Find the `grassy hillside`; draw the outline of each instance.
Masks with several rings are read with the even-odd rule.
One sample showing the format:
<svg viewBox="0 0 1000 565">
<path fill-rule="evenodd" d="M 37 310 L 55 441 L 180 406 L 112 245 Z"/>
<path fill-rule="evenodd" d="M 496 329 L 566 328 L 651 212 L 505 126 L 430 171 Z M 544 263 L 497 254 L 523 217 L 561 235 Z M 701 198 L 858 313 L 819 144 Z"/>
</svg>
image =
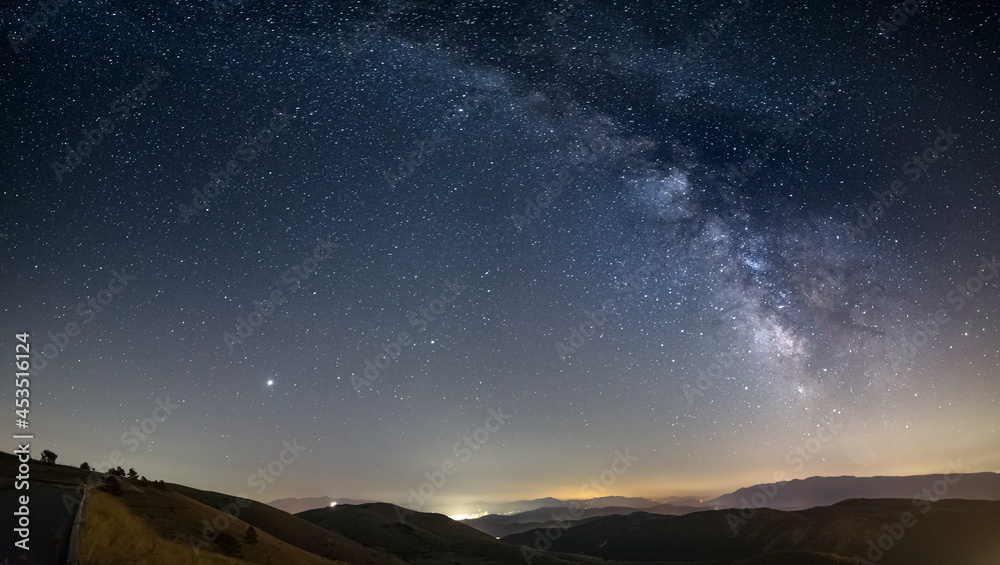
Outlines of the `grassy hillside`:
<svg viewBox="0 0 1000 565">
<path fill-rule="evenodd" d="M 704 511 L 673 517 L 641 511 L 632 514 L 585 518 L 568 529 L 533 530 L 499 539 L 439 514 L 412 512 L 389 504 L 373 503 L 320 508 L 292 515 L 262 503 L 174 484 L 147 484 L 118 478 L 119 489 L 91 489 L 84 507 L 79 556 L 83 561 L 105 565 L 186 564 L 223 565 L 337 565 L 345 563 L 368 565 L 480 565 L 525 564 L 527 555 L 532 565 L 587 565 L 640 563 L 658 565 L 848 565 L 857 555 L 882 565 L 994 565 L 1000 563 L 1000 501 L 950 499 L 916 504 L 908 499 L 857 499 L 791 512 L 759 508 L 751 518 L 729 510 Z M 33 460 L 31 474 L 33 485 L 49 485 L 49 498 L 34 497 L 33 516 L 72 518 L 63 505 L 60 493 L 73 494 L 77 484 L 106 482 L 105 475 L 62 465 L 45 465 Z M 11 454 L 0 452 L 0 490 L 12 492 L 16 460 Z M 540 539 L 549 551 L 524 553 Z M 48 540 L 33 539 L 33 543 L 55 543 L 60 534 L 51 531 Z M 876 539 L 893 546 L 883 553 L 874 544 Z M 244 537 L 251 525 L 256 532 L 256 543 Z M 897 525 L 908 514 L 912 523 L 907 526 Z M 551 514 L 551 508 L 535 514 Z"/>
<path fill-rule="evenodd" d="M 135 481 L 120 479 L 123 494 L 119 497 L 93 488 L 85 506 L 85 524 L 81 536 L 81 555 L 95 563 L 154 563 L 142 555 L 155 556 L 155 563 L 259 563 L 315 565 L 342 563 L 404 565 L 400 560 L 262 503 L 168 483 L 162 491 L 153 485 L 143 486 Z M 49 465 L 33 460 L 31 464 L 32 482 L 66 486 L 66 495 L 74 495 L 74 488 L 87 483 L 100 484 L 104 481 L 103 474 L 63 465 Z M 17 462 L 12 454 L 0 452 L 0 490 L 12 489 Z M 244 543 L 244 534 L 251 525 L 256 529 L 258 541 L 255 545 Z M 218 541 L 219 534 L 227 534 L 231 539 Z M 118 536 L 122 531 L 129 532 L 129 536 Z"/>
<path fill-rule="evenodd" d="M 148 564 L 179 563 L 239 563 L 305 565 L 330 565 L 343 562 L 329 560 L 289 544 L 271 535 L 265 529 L 257 528 L 257 542 L 251 545 L 243 538 L 250 525 L 242 520 L 231 517 L 217 521 L 221 528 L 212 527 L 208 535 L 204 536 L 205 522 L 212 523 L 220 513 L 216 510 L 177 493 L 141 487 L 123 481 L 123 495 L 118 497 L 99 490 L 91 491 L 84 507 L 80 554 L 84 560 L 96 563 Z M 219 540 L 222 535 L 230 536 L 228 545 Z M 206 542 L 192 545 L 191 538 Z"/>
<path fill-rule="evenodd" d="M 293 516 L 266 504 L 213 492 L 200 490 L 180 485 L 170 484 L 169 488 L 173 491 L 214 510 L 236 503 L 239 507 L 239 519 L 293 546 L 330 559 L 359 564 L 404 565 L 403 562 L 385 552 L 375 549 L 373 544 L 363 544 L 339 533 L 316 525 L 298 516 Z"/>
<path fill-rule="evenodd" d="M 460 563 L 470 565 L 513 564 L 526 564 L 525 558 L 520 547 L 501 542 L 484 533 L 439 514 L 412 512 L 384 502 L 359 505 L 339 505 L 335 507 L 310 510 L 295 515 L 332 531 L 339 533 L 360 543 L 385 550 L 414 565 L 451 564 Z M 561 565 L 600 562 L 584 556 L 550 554 L 533 559 L 533 565 Z M 400 521 L 400 511 L 405 519 Z"/>
<path fill-rule="evenodd" d="M 88 498 L 83 517 L 85 524 L 80 541 L 79 556 L 82 561 L 107 565 L 182 565 L 193 564 L 216 565 L 242 565 L 250 562 L 244 560 L 224 557 L 213 553 L 204 553 L 198 558 L 186 543 L 161 537 L 152 526 L 135 516 L 120 499 L 102 492 L 95 492 Z"/>
</svg>

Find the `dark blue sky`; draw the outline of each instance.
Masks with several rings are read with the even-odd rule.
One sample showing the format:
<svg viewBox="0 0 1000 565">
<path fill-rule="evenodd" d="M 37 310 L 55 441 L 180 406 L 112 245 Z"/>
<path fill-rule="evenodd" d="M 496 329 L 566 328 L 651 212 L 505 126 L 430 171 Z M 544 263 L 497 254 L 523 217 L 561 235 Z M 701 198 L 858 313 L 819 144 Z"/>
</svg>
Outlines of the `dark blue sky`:
<svg viewBox="0 0 1000 565">
<path fill-rule="evenodd" d="M 793 476 L 937 473 L 958 457 L 973 471 L 997 470 L 998 435 L 997 232 L 997 13 L 969 5 L 922 4 L 903 22 L 890 3 L 724 3 L 244 2 L 217 12 L 210 3 L 71 2 L 41 20 L 38 4 L 6 5 L 0 11 L 7 40 L 1 77 L 7 143 L 3 144 L 3 332 L 29 331 L 36 356 L 31 421 L 37 445 L 57 452 L 61 462 L 99 464 L 115 451 L 146 475 L 261 499 L 329 495 L 399 502 L 446 461 L 457 466 L 431 502 L 445 510 L 462 502 L 554 496 L 573 498 L 626 447 L 639 458 L 607 493 L 653 497 L 723 492 L 785 472 Z M 248 482 L 294 439 L 306 449 L 260 492 Z M 832 419 L 842 427 L 802 464 L 792 455 Z M 511 418 L 487 424 L 491 409 Z"/>
</svg>

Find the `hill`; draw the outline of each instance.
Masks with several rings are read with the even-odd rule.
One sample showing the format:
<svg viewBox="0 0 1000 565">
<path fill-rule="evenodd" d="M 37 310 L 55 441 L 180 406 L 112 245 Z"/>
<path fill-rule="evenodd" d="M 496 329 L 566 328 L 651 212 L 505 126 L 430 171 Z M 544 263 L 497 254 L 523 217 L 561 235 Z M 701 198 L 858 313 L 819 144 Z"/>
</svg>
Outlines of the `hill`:
<svg viewBox="0 0 1000 565">
<path fill-rule="evenodd" d="M 333 503 L 342 504 L 363 504 L 377 501 L 371 500 L 364 500 L 323 496 L 324 497 L 288 498 L 276 499 L 266 504 L 290 514 L 296 514 L 307 510 L 328 507 Z"/>
<path fill-rule="evenodd" d="M 328 565 L 332 563 L 403 565 L 396 557 L 364 546 L 299 518 L 258 502 L 173 484 L 145 484 L 122 478 L 116 478 L 121 493 L 114 495 L 102 488 L 90 488 L 84 506 L 78 556 L 86 562 L 107 564 L 274 563 L 309 565 Z M 76 500 L 88 485 L 105 485 L 109 480 L 108 475 L 67 466 L 46 464 L 31 460 L 31 493 L 44 486 L 63 493 L 43 500 L 47 507 L 40 507 L 33 496 L 31 510 L 33 516 L 47 510 L 46 522 L 62 516 L 69 525 L 73 516 L 65 507 L 68 501 Z M 0 487 L 5 505 L 11 493 L 17 460 L 12 454 L 0 452 Z M 34 546 L 65 542 L 66 535 L 59 531 L 59 539 L 43 539 L 33 536 Z M 245 543 L 244 536 L 251 525 L 257 532 L 257 544 Z M 14 544 L 6 539 L 12 534 L 5 530 L 2 539 L 6 550 Z"/>
<path fill-rule="evenodd" d="M 391 553 L 406 562 L 426 564 L 437 563 L 456 563 L 485 565 L 526 563 L 520 547 L 504 543 L 484 533 L 439 514 L 415 512 L 390 504 L 374 503 L 359 505 L 343 505 L 306 511 L 296 516 L 351 539 L 361 544 Z M 551 554 L 532 561 L 537 565 L 562 565 L 601 562 L 584 556 Z"/>
<path fill-rule="evenodd" d="M 578 524 L 596 517 L 615 515 L 627 515 L 635 512 L 635 508 L 616 506 L 582 508 L 578 506 L 560 506 L 556 507 L 542 508 L 510 515 L 488 515 L 473 519 L 460 520 L 465 524 L 496 537 L 502 537 L 538 528 L 557 527 L 563 528 L 568 523 Z M 660 504 L 642 510 L 651 514 L 678 515 L 704 510 L 703 508 L 675 506 L 668 504 Z"/>
<path fill-rule="evenodd" d="M 857 500 L 799 511 L 757 510 L 753 514 L 727 510 L 697 512 L 681 516 L 659 516 L 644 512 L 598 518 L 562 531 L 553 539 L 540 529 L 502 538 L 506 542 L 624 561 L 664 561 L 736 563 L 740 561 L 770 563 L 787 559 L 795 563 L 846 563 L 857 557 L 884 565 L 1000 563 L 1000 501 L 948 500 L 914 504 L 913 500 Z"/>
<path fill-rule="evenodd" d="M 705 507 L 717 509 L 766 506 L 773 509 L 793 510 L 832 505 L 845 500 L 856 498 L 880 499 L 921 497 L 928 498 L 922 491 L 940 481 L 945 481 L 947 488 L 943 495 L 940 491 L 935 495 L 955 499 L 984 500 L 1000 500 L 1000 474 L 987 472 L 966 474 L 860 477 L 847 476 L 835 477 L 813 477 L 776 483 L 761 484 L 743 488 L 704 503 Z M 763 505 L 753 502 L 755 495 L 759 501 L 763 495 L 766 501 Z"/>
<path fill-rule="evenodd" d="M 772 491 L 765 485 L 735 491 L 741 499 L 765 491 L 776 504 L 798 504 L 844 496 L 835 489 L 877 495 L 890 490 L 905 492 L 907 498 L 881 499 L 859 498 L 797 510 L 755 509 L 711 510 L 657 503 L 638 511 L 630 505 L 653 501 L 609 497 L 572 507 L 577 519 L 567 522 L 571 507 L 561 503 L 506 516 L 495 515 L 460 523 L 440 514 L 417 512 L 385 503 L 327 505 L 292 515 L 266 504 L 182 485 L 131 480 L 32 460 L 31 467 L 34 560 L 45 554 L 44 562 L 65 562 L 75 549 L 78 560 L 102 564 L 319 565 L 354 563 L 365 565 L 521 564 L 540 565 L 588 565 L 642 563 L 649 565 L 840 565 L 876 562 L 880 565 L 937 564 L 1000 564 L 1000 501 L 961 499 L 971 495 L 991 496 L 999 476 L 994 473 L 914 477 L 819 477 L 780 484 Z M 9 514 L 14 510 L 17 459 L 0 451 L 0 510 Z M 69 543 L 77 497 L 86 490 L 78 545 Z M 0 535 L 5 548 L 2 559 L 13 544 L 11 529 Z M 933 501 L 912 496 L 936 497 L 934 488 L 939 482 L 947 487 L 937 494 L 949 498 Z M 556 499 L 517 502 L 535 504 Z M 252 526 L 256 540 L 246 537 Z M 514 532 L 498 540 L 500 532 Z"/>
</svg>

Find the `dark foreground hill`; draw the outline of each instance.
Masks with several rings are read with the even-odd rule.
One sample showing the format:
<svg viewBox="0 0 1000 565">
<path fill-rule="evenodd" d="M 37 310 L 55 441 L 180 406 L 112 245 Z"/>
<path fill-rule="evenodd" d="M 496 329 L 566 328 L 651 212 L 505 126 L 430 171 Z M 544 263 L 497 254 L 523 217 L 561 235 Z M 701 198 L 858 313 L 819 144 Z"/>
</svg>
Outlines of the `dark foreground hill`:
<svg viewBox="0 0 1000 565">
<path fill-rule="evenodd" d="M 296 514 L 308 510 L 327 507 L 331 507 L 331 503 L 342 504 L 363 504 L 377 501 L 371 500 L 361 500 L 342 498 L 325 497 L 293 498 L 288 498 L 276 499 L 266 504 L 290 514 Z"/>
<path fill-rule="evenodd" d="M 105 565 L 328 565 L 359 564 L 382 565 L 524 564 L 522 550 L 441 515 L 411 512 L 388 504 L 345 505 L 308 512 L 309 520 L 251 500 L 170 483 L 156 483 L 120 478 L 63 465 L 46 464 L 31 460 L 31 515 L 59 527 L 54 531 L 32 524 L 32 555 L 14 552 L 12 529 L 0 533 L 0 562 L 21 563 L 26 556 L 32 564 L 64 563 L 71 546 L 78 562 Z M 14 481 L 18 463 L 12 454 L 0 452 L 0 510 L 10 517 L 17 508 Z M 551 554 L 534 561 L 540 565 L 598 565 L 602 560 L 584 556 Z M 74 502 L 86 491 L 78 544 L 69 543 L 69 532 L 76 515 Z M 55 546 L 55 554 L 39 562 L 39 546 Z M 251 526 L 254 530 L 253 541 L 246 535 Z"/>
<path fill-rule="evenodd" d="M 535 530 L 502 538 L 507 542 L 616 560 L 736 563 L 779 563 L 786 559 L 791 563 L 878 563 L 882 565 L 982 565 L 1000 563 L 1000 501 L 941 500 L 936 502 L 905 500 L 857 500 L 845 501 L 831 506 L 789 512 L 761 508 L 755 512 L 732 510 L 705 511 L 679 516 L 661 516 L 640 512 L 629 515 L 598 518 L 559 532 Z"/>
<path fill-rule="evenodd" d="M 295 515 L 312 523 L 351 539 L 360 544 L 390 553 L 409 563 L 432 564 L 527 564 L 521 547 L 504 543 L 491 536 L 439 514 L 413 512 L 387 503 L 373 503 L 358 505 L 338 505 L 334 507 L 310 510 Z M 532 560 L 536 565 L 563 565 L 602 562 L 599 560 L 582 556 L 550 554 Z"/>
<path fill-rule="evenodd" d="M 33 564 L 64 563 L 69 559 L 104 565 L 274 564 L 291 565 L 369 564 L 374 565 L 501 565 L 630 565 L 843 565 L 869 562 L 881 565 L 1000 565 L 1000 502 L 965 500 L 849 500 L 830 506 L 788 512 L 768 509 L 700 511 L 680 516 L 663 516 L 644 511 L 623 515 L 586 517 L 568 529 L 552 526 L 498 539 L 439 514 L 413 512 L 388 504 L 337 505 L 292 515 L 254 501 L 169 483 L 157 483 L 120 478 L 61 465 L 48 465 L 32 460 L 31 467 L 32 547 L 52 549 L 41 562 L 39 552 L 31 554 Z M 0 511 L 10 516 L 17 509 L 14 482 L 16 459 L 0 451 Z M 0 561 L 22 562 L 13 549 L 13 529 L 0 533 Z M 78 496 L 86 491 L 78 544 L 70 540 Z M 544 517 L 546 510 L 527 517 Z"/>
<path fill-rule="evenodd" d="M 74 548 L 81 563 L 136 565 L 242 564 L 325 565 L 340 563 L 403 565 L 401 560 L 259 502 L 169 483 L 142 482 L 62 465 L 45 464 L 30 460 L 31 489 L 31 515 L 47 521 L 57 520 L 71 525 L 74 520 L 76 503 L 86 490 L 79 541 Z M 45 539 L 32 535 L 32 554 L 12 552 L 11 532 L 6 530 L 0 536 L 3 546 L 0 557 L 17 564 L 25 556 L 32 558 L 31 563 L 43 565 L 34 549 L 55 543 L 66 544 L 67 536 L 60 531 L 58 539 Z M 12 454 L 0 452 L 0 509 L 7 514 L 15 492 L 12 477 L 16 474 L 17 462 Z M 58 493 L 43 500 L 34 495 L 41 487 Z M 254 544 L 247 541 L 246 532 L 252 525 L 257 536 Z M 33 534 L 44 531 L 37 523 L 32 525 Z"/>
</svg>

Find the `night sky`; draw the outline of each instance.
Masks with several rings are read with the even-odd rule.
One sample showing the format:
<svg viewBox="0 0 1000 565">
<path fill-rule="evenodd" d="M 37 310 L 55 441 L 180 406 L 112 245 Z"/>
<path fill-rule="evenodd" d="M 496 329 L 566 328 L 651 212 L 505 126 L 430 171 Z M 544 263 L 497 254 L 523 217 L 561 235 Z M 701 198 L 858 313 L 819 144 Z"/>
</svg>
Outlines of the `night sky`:
<svg viewBox="0 0 1000 565">
<path fill-rule="evenodd" d="M 0 323 L 12 359 L 16 332 L 31 332 L 33 450 L 52 449 L 63 463 L 106 468 L 111 453 L 149 477 L 268 501 L 288 496 L 334 496 L 399 503 L 444 465 L 450 472 L 427 505 L 555 497 L 713 495 L 786 476 L 939 474 L 957 459 L 968 471 L 1000 471 L 1000 264 L 997 13 L 991 3 L 891 2 L 499 2 L 143 2 L 4 3 L 0 106 L 3 110 Z M 603 489 L 580 488 L 611 467 L 619 452 L 631 465 Z M 281 456 L 281 474 L 253 484 L 253 475 Z M 3 409 L 13 430 L 13 402 Z"/>
</svg>

